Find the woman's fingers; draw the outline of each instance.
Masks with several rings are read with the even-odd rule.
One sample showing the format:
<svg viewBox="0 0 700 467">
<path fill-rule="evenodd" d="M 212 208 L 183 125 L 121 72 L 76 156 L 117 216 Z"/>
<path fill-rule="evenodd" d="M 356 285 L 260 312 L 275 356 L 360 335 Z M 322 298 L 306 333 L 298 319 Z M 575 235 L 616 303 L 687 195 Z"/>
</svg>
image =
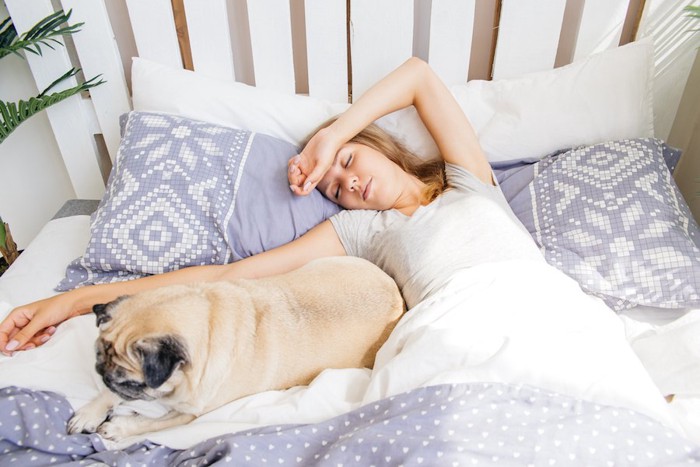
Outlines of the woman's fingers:
<svg viewBox="0 0 700 467">
<path fill-rule="evenodd" d="M 302 188 L 302 193 L 306 194 L 310 193 L 317 185 L 323 177 L 327 171 L 327 168 L 321 166 L 318 163 L 307 177 Z"/>
<path fill-rule="evenodd" d="M 297 195 L 307 195 L 313 188 L 308 189 L 311 185 L 309 182 L 309 172 L 314 173 L 318 167 L 318 164 L 316 160 L 312 159 L 303 152 L 302 153 L 290 159 L 288 166 L 288 178 L 290 182 L 290 189 Z M 314 188 L 317 182 L 312 184 Z"/>
<path fill-rule="evenodd" d="M 32 310 L 22 307 L 14 310 L 10 313 L 0 325 L 0 352 L 6 355 L 10 355 L 15 351 L 35 347 L 36 343 L 30 342 L 37 334 L 41 330 L 47 327 L 46 323 L 42 323 L 40 319 L 36 319 Z"/>
<path fill-rule="evenodd" d="M 297 155 L 289 160 L 288 167 L 288 180 L 290 184 L 290 190 L 296 195 L 301 195 L 303 194 L 300 188 L 303 184 L 306 178 L 299 166 L 299 156 Z"/>
<path fill-rule="evenodd" d="M 335 156 L 339 146 L 333 139 L 327 129 L 322 129 L 311 138 L 300 154 L 290 159 L 288 165 L 288 176 L 290 183 L 290 188 L 296 195 L 307 195 L 316 187 L 330 167 Z"/>
<path fill-rule="evenodd" d="M 37 333 L 25 346 L 22 350 L 28 350 L 28 346 L 31 345 L 38 347 L 44 344 L 49 341 L 54 334 L 56 330 L 56 326 L 49 326 L 49 327 Z"/>
</svg>

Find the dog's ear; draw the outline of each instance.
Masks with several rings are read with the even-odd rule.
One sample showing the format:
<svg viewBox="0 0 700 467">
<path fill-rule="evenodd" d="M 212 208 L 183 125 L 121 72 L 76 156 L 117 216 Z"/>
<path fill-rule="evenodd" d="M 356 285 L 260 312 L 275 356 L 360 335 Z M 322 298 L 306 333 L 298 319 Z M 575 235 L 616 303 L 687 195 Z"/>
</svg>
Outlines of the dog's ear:
<svg viewBox="0 0 700 467">
<path fill-rule="evenodd" d="M 112 316 L 109 312 L 109 304 L 97 304 L 93 306 L 92 310 L 96 317 L 96 324 L 99 328 L 103 323 L 104 324 L 111 320 Z"/>
<path fill-rule="evenodd" d="M 188 362 L 187 350 L 183 342 L 178 337 L 170 335 L 165 336 L 142 339 L 136 343 L 136 351 L 141 358 L 144 381 L 149 388 L 156 388 L 162 385 L 173 373 L 179 366 Z"/>
<path fill-rule="evenodd" d="M 96 323 L 98 327 L 108 322 L 112 319 L 112 313 L 114 306 L 126 298 L 128 296 L 121 296 L 116 299 L 106 304 L 97 304 L 93 306 L 92 310 L 96 317 Z"/>
</svg>

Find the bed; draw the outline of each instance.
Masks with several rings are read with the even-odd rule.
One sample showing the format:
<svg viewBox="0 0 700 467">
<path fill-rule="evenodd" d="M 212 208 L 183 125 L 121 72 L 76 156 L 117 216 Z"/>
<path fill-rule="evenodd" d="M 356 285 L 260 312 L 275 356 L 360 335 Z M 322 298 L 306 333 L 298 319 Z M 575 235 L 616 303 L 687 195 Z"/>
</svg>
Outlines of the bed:
<svg viewBox="0 0 700 467">
<path fill-rule="evenodd" d="M 95 318 L 89 315 L 68 320 L 43 347 L 0 359 L 0 465 L 215 465 L 684 465 L 700 461 L 700 354 L 696 337 L 700 327 L 700 231 L 672 177 L 681 152 L 655 137 L 652 99 L 654 44 L 648 36 L 622 42 L 625 20 L 638 16 L 629 2 L 586 2 L 578 13 L 575 32 L 561 26 L 573 14 L 564 1 L 438 2 L 383 1 L 229 2 L 221 0 L 107 2 L 64 0 L 60 3 L 85 25 L 74 46 L 86 76 L 102 73 L 107 83 L 50 116 L 78 198 L 55 216 L 0 279 L 0 317 L 19 305 L 87 284 L 126 280 L 175 268 L 233 261 L 290 240 L 336 211 L 320 194 L 295 200 L 286 186 L 286 161 L 313 128 L 344 109 L 372 83 L 412 55 L 423 56 L 443 78 L 471 120 L 511 207 L 541 250 L 547 262 L 503 261 L 461 271 L 437 294 L 409 309 L 380 351 L 373 369 L 327 369 L 308 386 L 261 393 L 235 401 L 185 425 L 115 442 L 91 434 L 67 435 L 66 424 L 73 412 L 93 398 L 103 385 L 94 369 Z M 436 149 L 411 108 L 383 117 L 378 124 L 425 158 Z M 18 27 L 27 28 L 52 7 L 51 2 L 5 1 Z M 97 132 L 113 168 L 107 181 L 102 177 L 93 142 Z M 164 410 L 157 403 L 127 403 L 120 409 L 158 417 Z M 486 49 L 486 79 L 479 79 L 479 57 Z M 62 126 L 63 112 L 88 116 Z M 616 26 L 601 32 L 600 17 L 613 18 Z"/>
</svg>

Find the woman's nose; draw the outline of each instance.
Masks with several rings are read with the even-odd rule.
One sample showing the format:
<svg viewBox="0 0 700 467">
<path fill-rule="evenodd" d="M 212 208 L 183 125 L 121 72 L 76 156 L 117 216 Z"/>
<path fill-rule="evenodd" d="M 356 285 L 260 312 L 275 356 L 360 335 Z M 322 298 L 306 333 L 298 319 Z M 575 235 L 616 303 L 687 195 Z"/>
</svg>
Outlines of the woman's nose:
<svg viewBox="0 0 700 467">
<path fill-rule="evenodd" d="M 348 191 L 352 191 L 355 187 L 357 184 L 358 180 L 356 176 L 349 176 L 347 177 L 346 178 L 346 188 Z"/>
</svg>

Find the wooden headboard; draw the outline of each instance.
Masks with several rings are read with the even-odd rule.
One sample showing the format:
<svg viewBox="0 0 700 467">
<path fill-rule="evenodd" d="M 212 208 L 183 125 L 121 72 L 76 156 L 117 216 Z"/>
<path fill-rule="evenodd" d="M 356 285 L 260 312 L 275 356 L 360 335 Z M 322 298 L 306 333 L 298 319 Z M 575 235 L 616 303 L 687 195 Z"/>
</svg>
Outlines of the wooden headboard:
<svg viewBox="0 0 700 467">
<path fill-rule="evenodd" d="M 462 83 L 469 79 L 505 78 L 564 65 L 574 60 L 633 40 L 645 12 L 645 0 L 200 0 L 4 0 L 20 34 L 56 8 L 73 9 L 71 21 L 86 23 L 66 47 L 46 52 L 43 57 L 26 57 L 41 90 L 71 66 L 80 66 L 87 78 L 100 74 L 107 83 L 91 90 L 89 96 L 71 99 L 48 109 L 48 116 L 78 198 L 99 198 L 104 190 L 104 178 L 120 144 L 118 117 L 131 109 L 129 86 L 130 56 L 135 55 L 223 79 L 233 79 L 262 87 L 344 102 L 362 94 L 373 82 L 414 54 L 427 60 L 447 84 Z"/>
</svg>

